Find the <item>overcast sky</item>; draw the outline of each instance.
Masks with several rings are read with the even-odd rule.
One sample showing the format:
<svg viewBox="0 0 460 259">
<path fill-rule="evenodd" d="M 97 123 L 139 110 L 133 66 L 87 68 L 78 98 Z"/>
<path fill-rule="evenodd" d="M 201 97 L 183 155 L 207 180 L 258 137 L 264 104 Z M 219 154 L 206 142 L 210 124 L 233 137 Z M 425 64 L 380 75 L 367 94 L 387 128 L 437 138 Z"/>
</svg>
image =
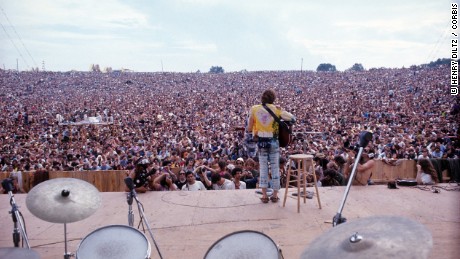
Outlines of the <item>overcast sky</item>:
<svg viewBox="0 0 460 259">
<path fill-rule="evenodd" d="M 399 67 L 427 63 L 438 58 L 448 58 L 450 54 L 451 28 L 451 1 L 439 0 L 339 1 L 275 0 L 125 0 L 0 0 L 0 24 L 0 66 L 7 69 L 16 69 L 18 59 L 20 71 L 39 66 L 40 70 L 44 60 L 46 70 L 59 71 L 79 70 L 88 71 L 91 64 L 99 64 L 101 68 L 108 67 L 115 69 L 126 68 L 141 72 L 173 71 L 181 72 L 209 71 L 210 66 L 222 66 L 225 71 L 296 70 L 315 70 L 320 63 L 331 63 L 341 70 L 349 68 L 355 63 L 361 63 L 366 69 L 376 67 Z"/>
</svg>

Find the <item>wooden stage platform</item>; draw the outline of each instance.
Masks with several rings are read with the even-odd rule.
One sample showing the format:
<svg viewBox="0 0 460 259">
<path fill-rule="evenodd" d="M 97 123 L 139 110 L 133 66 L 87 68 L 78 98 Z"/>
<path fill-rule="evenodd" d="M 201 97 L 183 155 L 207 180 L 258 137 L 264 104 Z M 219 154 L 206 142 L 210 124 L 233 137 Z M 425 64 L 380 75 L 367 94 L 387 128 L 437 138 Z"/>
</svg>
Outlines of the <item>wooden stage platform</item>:
<svg viewBox="0 0 460 259">
<path fill-rule="evenodd" d="M 319 189 L 323 209 L 319 209 L 316 199 L 307 199 L 307 204 L 301 204 L 301 212 L 297 213 L 297 199 L 289 195 L 285 209 L 282 205 L 282 199 L 277 203 L 262 204 L 254 190 L 189 192 L 151 192 L 137 195 L 143 204 L 156 241 L 164 258 L 202 258 L 210 247 L 223 236 L 241 230 L 252 230 L 264 233 L 274 241 L 281 248 L 284 259 L 299 258 L 302 252 L 310 243 L 332 227 L 331 222 L 339 207 L 346 187 L 324 187 Z M 399 187 L 399 189 L 388 189 L 386 185 L 352 186 L 343 213 L 349 222 L 367 217 L 388 215 L 406 217 L 422 224 L 432 233 L 434 245 L 429 258 L 459 258 L 460 250 L 460 192 L 441 190 L 440 194 L 409 187 Z M 128 206 L 125 193 L 101 193 L 102 205 L 92 216 L 80 221 L 67 224 L 67 235 L 69 252 L 75 253 L 82 239 L 95 230 L 105 226 L 114 224 L 127 225 Z M 18 194 L 14 197 L 25 219 L 31 246 L 45 259 L 63 258 L 64 250 L 64 225 L 46 222 L 32 215 L 25 205 L 26 194 Z M 12 247 L 12 220 L 8 212 L 10 208 L 8 195 L 0 195 L 0 247 Z M 151 258 L 160 258 L 147 231 L 146 234 L 152 248 Z M 139 220 L 137 207 L 133 205 L 137 227 Z M 394 229 L 396 236 L 399 229 Z M 282 190 L 280 197 L 284 194 Z"/>
</svg>

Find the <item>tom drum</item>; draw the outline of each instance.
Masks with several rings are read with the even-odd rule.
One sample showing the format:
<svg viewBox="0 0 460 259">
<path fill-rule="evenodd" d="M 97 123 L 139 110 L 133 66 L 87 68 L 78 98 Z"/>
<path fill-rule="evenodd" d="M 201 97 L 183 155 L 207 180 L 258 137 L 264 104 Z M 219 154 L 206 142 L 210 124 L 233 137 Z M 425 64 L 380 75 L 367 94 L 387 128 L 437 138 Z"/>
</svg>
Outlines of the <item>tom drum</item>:
<svg viewBox="0 0 460 259">
<path fill-rule="evenodd" d="M 204 258 L 207 259 L 234 259 L 238 258 L 253 259 L 251 258 L 257 259 L 261 258 L 268 259 L 279 259 L 281 254 L 275 242 L 265 234 L 259 232 L 248 230 L 239 231 L 226 235 L 213 244 L 213 245 L 207 252 Z"/>
<path fill-rule="evenodd" d="M 98 229 L 92 232 L 81 241 L 77 250 L 76 255 L 76 259 L 106 259 L 110 258 L 129 259 L 146 259 L 150 257 L 151 249 L 149 242 L 143 233 L 138 230 L 128 226 L 120 225 L 110 225 Z"/>
</svg>

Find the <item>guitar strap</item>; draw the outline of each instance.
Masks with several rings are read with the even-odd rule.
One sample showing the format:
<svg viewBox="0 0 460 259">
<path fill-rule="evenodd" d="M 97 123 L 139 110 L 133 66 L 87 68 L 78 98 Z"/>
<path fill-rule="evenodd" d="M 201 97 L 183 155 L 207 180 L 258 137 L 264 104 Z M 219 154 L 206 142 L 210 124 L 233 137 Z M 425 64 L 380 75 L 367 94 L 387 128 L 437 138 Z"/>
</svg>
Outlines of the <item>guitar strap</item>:
<svg viewBox="0 0 460 259">
<path fill-rule="evenodd" d="M 264 108 L 268 111 L 279 125 L 281 125 L 282 122 L 281 121 L 279 117 L 275 115 L 273 111 L 268 107 L 264 104 L 262 104 Z M 291 133 L 291 129 L 288 128 L 288 131 L 291 135 L 292 131 Z"/>
</svg>

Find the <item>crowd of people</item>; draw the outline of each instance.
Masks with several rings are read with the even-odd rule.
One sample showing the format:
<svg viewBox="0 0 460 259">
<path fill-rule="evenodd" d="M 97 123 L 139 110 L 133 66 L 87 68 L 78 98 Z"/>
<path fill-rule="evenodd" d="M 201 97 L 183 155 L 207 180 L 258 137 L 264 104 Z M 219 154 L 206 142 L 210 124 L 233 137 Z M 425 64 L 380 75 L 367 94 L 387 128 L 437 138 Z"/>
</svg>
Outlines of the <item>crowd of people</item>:
<svg viewBox="0 0 460 259">
<path fill-rule="evenodd" d="M 458 121 L 460 108 L 457 96 L 449 95 L 449 66 L 441 66 L 434 68 L 372 69 L 368 71 L 324 72 L 294 71 L 241 72 L 216 74 L 208 73 L 114 73 L 78 72 L 23 72 L 0 70 L 1 91 L 0 100 L 3 114 L 0 118 L 0 171 L 9 173 L 39 170 L 53 171 L 114 170 L 136 170 L 137 164 L 148 165 L 143 171 L 155 169 L 156 174 L 173 169 L 177 179 L 168 180 L 166 176 L 150 183 L 146 188 L 155 190 L 192 188 L 203 189 L 188 181 L 188 175 L 201 180 L 205 188 L 243 188 L 242 182 L 251 189 L 258 176 L 257 146 L 247 137 L 246 131 L 249 107 L 260 103 L 260 94 L 267 89 L 273 89 L 277 96 L 276 103 L 297 118 L 293 128 L 295 139 L 293 144 L 280 150 L 280 161 L 295 153 L 308 153 L 329 163 L 323 162 L 324 178 L 335 182 L 344 181 L 330 171 L 340 171 L 342 164 L 340 157 L 348 159 L 348 151 L 357 143 L 359 132 L 366 130 L 373 133 L 373 138 L 365 151 L 374 159 L 458 158 L 460 154 Z"/>
</svg>

